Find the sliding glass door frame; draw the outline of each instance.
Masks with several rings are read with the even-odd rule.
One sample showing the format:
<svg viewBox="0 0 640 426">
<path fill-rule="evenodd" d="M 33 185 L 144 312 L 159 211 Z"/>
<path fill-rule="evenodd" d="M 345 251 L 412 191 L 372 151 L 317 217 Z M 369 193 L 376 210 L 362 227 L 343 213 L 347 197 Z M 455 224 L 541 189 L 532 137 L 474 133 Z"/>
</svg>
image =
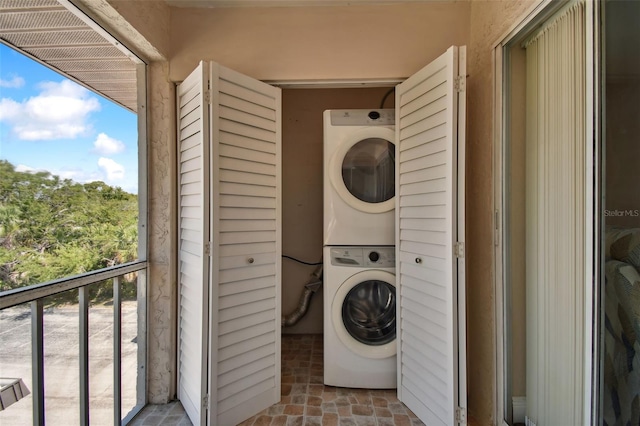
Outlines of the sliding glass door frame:
<svg viewBox="0 0 640 426">
<path fill-rule="evenodd" d="M 509 315 L 511 262 L 510 218 L 510 143 L 509 136 L 511 132 L 510 119 L 510 48 L 521 41 L 523 37 L 549 18 L 567 3 L 548 0 L 542 0 L 523 15 L 519 21 L 494 44 L 493 58 L 494 64 L 494 149 L 493 168 L 494 178 L 495 288 L 496 350 L 495 417 L 499 425 L 513 425 L 511 377 L 511 323 Z M 600 283 L 602 282 L 600 238 L 603 222 L 601 211 L 603 194 L 602 189 L 602 106 L 601 9 L 601 2 L 586 1 L 586 8 L 586 103 L 585 107 L 586 159 L 585 167 L 586 179 L 585 237 L 584 322 L 584 358 L 583 421 L 585 425 L 598 424 L 601 401 L 599 389 L 602 377 L 601 354 L 603 318 L 600 314 L 601 299 Z"/>
</svg>

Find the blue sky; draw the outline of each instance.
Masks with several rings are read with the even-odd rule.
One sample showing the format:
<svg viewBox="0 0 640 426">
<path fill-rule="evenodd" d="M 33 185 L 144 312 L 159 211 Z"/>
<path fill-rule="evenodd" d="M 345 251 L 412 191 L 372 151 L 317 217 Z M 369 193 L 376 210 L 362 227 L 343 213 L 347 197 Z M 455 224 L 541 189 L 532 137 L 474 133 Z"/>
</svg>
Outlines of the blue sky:
<svg viewBox="0 0 640 426">
<path fill-rule="evenodd" d="M 8 160 L 21 171 L 41 170 L 82 183 L 99 180 L 137 194 L 137 119 L 136 115 L 122 107 L 80 86 L 57 73 L 0 43 L 0 159 Z"/>
</svg>

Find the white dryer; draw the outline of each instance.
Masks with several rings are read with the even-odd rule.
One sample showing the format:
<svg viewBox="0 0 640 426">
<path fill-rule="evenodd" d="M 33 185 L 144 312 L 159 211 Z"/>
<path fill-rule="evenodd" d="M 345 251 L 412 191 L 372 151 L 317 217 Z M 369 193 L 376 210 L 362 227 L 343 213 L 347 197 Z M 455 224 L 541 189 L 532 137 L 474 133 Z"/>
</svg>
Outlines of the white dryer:
<svg viewBox="0 0 640 426">
<path fill-rule="evenodd" d="M 395 263 L 395 247 L 368 247 L 340 246 L 342 247 L 324 247 L 324 281 L 323 285 L 324 303 L 324 383 L 333 386 L 371 389 L 376 388 L 385 389 L 396 388 L 396 322 Z"/>
<path fill-rule="evenodd" d="M 380 109 L 378 110 L 326 110 L 324 114 L 324 245 L 395 245 L 395 240 L 395 125 L 395 109 Z"/>
</svg>

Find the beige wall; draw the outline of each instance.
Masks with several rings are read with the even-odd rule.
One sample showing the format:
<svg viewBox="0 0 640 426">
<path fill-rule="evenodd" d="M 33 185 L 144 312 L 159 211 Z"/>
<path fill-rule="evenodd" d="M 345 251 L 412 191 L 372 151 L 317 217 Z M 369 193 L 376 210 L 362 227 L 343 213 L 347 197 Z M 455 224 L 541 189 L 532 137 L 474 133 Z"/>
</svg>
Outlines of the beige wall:
<svg viewBox="0 0 640 426">
<path fill-rule="evenodd" d="M 171 78 L 176 81 L 183 80 L 201 59 L 210 59 L 260 80 L 340 79 L 387 78 L 407 77 L 438 56 L 451 45 L 462 45 L 468 43 L 469 25 L 469 2 L 427 2 L 406 4 L 362 6 L 267 8 L 172 9 L 171 24 Z"/>
<path fill-rule="evenodd" d="M 377 109 L 388 88 L 351 88 L 349 89 L 288 89 L 283 91 L 283 225 L 283 253 L 310 262 L 322 261 L 323 230 L 323 111 L 327 109 Z M 282 275 L 283 314 L 287 314 L 295 308 L 307 280 L 314 267 L 301 265 L 283 258 Z M 309 313 L 294 326 L 283 329 L 284 333 L 323 333 L 323 314 L 322 291 L 313 296 Z M 385 103 L 385 107 L 390 108 L 394 107 L 394 98 L 391 94 Z"/>
<path fill-rule="evenodd" d="M 470 412 L 482 425 L 495 423 L 496 344 L 495 333 L 495 309 L 493 223 L 493 101 L 494 79 L 492 54 L 494 45 L 537 1 L 489 1 L 471 0 L 470 41 L 468 49 L 467 122 L 467 214 L 467 325 L 468 404 Z"/>
</svg>

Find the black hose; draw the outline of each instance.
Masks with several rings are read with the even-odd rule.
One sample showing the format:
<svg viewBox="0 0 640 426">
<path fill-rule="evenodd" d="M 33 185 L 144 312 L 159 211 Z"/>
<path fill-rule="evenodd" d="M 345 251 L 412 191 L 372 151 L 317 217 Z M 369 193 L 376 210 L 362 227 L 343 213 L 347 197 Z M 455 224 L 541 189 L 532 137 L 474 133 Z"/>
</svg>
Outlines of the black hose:
<svg viewBox="0 0 640 426">
<path fill-rule="evenodd" d="M 395 91 L 395 87 L 389 89 L 386 93 L 382 99 L 380 106 L 380 109 L 382 109 L 384 108 L 384 104 L 388 96 Z"/>
<path fill-rule="evenodd" d="M 319 262 L 315 263 L 303 261 L 287 255 L 282 255 L 283 258 L 289 259 L 302 264 L 312 266 L 316 266 L 324 264 L 322 263 L 324 262 Z"/>
</svg>

